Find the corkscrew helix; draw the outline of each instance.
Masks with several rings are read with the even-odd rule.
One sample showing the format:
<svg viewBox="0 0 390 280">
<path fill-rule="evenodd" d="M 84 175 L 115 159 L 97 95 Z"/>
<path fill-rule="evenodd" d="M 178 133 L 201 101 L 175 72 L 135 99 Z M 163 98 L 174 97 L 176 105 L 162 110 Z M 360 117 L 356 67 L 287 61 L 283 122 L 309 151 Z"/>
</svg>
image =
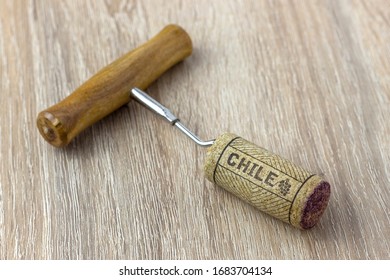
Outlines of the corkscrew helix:
<svg viewBox="0 0 390 280">
<path fill-rule="evenodd" d="M 290 162 L 233 134 L 225 133 L 213 140 L 203 141 L 180 122 L 179 118 L 174 115 L 170 110 L 138 88 L 132 88 L 131 93 L 131 98 L 163 118 L 182 132 L 200 146 L 209 148 L 206 159 L 205 170 L 206 177 L 213 182 L 264 212 L 302 229 L 307 229 L 312 227 L 316 224 L 323 213 L 328 203 L 330 192 L 330 185 L 318 176 L 310 173 Z"/>
</svg>

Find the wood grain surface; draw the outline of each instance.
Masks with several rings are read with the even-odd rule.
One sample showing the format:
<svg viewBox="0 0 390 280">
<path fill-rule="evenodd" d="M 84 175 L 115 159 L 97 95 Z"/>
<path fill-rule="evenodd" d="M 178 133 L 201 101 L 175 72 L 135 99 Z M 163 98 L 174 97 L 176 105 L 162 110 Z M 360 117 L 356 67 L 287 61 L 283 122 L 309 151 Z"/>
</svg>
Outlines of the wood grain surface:
<svg viewBox="0 0 390 280">
<path fill-rule="evenodd" d="M 390 121 L 390 5 L 388 1 L 280 1 L 164 1 L 33 1 L 0 1 L 0 152 L 0 259 L 390 259 Z M 35 124 L 38 112 L 60 101 L 96 72 L 115 59 L 146 41 L 169 23 L 179 24 L 191 35 L 194 48 L 193 54 L 156 81 L 147 91 L 168 107 L 202 138 L 211 138 L 229 130 L 316 173 L 323 174 L 333 187 L 330 203 L 320 223 L 310 231 L 300 231 L 259 211 L 206 180 L 202 171 L 206 152 L 159 118 L 134 102 L 110 115 L 81 134 L 65 149 L 56 149 L 42 139 Z"/>
</svg>

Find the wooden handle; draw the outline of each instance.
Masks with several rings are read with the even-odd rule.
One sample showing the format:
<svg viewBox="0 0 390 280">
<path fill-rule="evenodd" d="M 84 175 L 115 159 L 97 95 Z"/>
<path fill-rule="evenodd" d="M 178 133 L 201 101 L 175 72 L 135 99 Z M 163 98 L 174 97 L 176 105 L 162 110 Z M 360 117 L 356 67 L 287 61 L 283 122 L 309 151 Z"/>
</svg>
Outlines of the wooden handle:
<svg viewBox="0 0 390 280">
<path fill-rule="evenodd" d="M 46 141 L 57 147 L 61 147 L 66 145 L 83 130 L 112 112 L 130 101 L 130 90 L 135 87 L 145 89 L 154 81 L 167 70 L 177 63 L 184 59 L 192 53 L 192 44 L 189 35 L 180 27 L 176 25 L 168 25 L 154 37 L 143 45 L 129 52 L 101 70 L 78 88 L 70 95 L 60 102 L 49 108 L 39 113 L 37 120 L 37 125 L 40 132 Z"/>
<path fill-rule="evenodd" d="M 205 167 L 206 177 L 213 182 L 264 212 L 301 229 L 307 229 L 313 227 L 319 220 L 327 206 L 330 195 L 330 185 L 320 177 L 309 172 L 283 158 L 230 133 L 225 133 L 217 138 L 214 144 L 208 149 Z"/>
</svg>

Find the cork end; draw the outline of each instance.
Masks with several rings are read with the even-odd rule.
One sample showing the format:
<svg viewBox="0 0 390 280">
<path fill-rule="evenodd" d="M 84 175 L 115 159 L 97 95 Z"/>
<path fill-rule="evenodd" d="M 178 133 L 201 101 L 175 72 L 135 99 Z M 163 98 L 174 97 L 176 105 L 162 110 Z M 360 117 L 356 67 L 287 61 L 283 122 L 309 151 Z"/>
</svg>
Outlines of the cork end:
<svg viewBox="0 0 390 280">
<path fill-rule="evenodd" d="M 56 147 L 62 147 L 67 145 L 69 141 L 68 142 L 67 136 L 60 121 L 54 116 L 48 112 L 42 112 L 38 115 L 37 122 L 37 126 L 41 135 L 47 142 Z"/>
<path fill-rule="evenodd" d="M 313 190 L 312 194 L 308 198 L 303 209 L 300 224 L 301 229 L 309 229 L 315 226 L 323 214 L 328 204 L 331 192 L 329 183 L 325 181 L 321 181 Z"/>
</svg>

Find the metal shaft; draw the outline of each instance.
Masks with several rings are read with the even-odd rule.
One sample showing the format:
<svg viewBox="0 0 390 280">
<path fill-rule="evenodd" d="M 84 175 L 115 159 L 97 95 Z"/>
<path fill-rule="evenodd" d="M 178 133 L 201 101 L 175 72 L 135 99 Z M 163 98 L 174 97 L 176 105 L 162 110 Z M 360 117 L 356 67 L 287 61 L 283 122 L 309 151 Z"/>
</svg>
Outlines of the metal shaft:
<svg viewBox="0 0 390 280">
<path fill-rule="evenodd" d="M 139 103 L 162 117 L 168 121 L 171 125 L 175 126 L 182 132 L 200 146 L 204 147 L 208 147 L 212 145 L 215 140 L 204 141 L 200 139 L 186 127 L 182 124 L 178 118 L 170 112 L 170 110 L 148 95 L 148 94 L 137 88 L 133 88 L 131 91 L 131 97 Z"/>
</svg>

